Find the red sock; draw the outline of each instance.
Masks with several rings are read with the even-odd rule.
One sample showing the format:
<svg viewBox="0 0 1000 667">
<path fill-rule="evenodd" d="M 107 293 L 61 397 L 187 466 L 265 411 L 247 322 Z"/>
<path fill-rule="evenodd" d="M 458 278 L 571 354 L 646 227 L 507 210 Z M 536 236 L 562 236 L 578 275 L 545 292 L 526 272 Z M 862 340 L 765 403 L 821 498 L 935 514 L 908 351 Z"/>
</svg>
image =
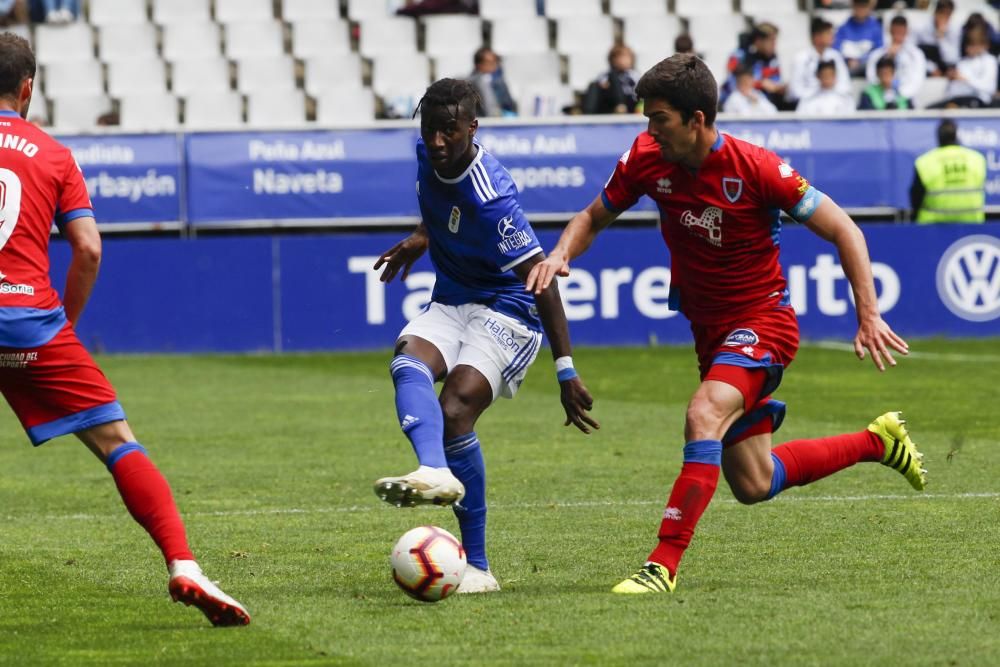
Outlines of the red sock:
<svg viewBox="0 0 1000 667">
<path fill-rule="evenodd" d="M 677 479 L 673 485 L 658 535 L 660 541 L 647 560 L 666 566 L 672 575 L 676 575 L 678 565 L 693 536 L 695 526 L 711 500 L 718 483 L 720 466 L 716 464 L 685 462 Z"/>
<path fill-rule="evenodd" d="M 163 554 L 167 563 L 177 560 L 195 560 L 188 545 L 183 522 L 178 512 L 168 483 L 146 454 L 144 449 L 136 443 L 127 443 L 114 451 L 109 457 L 107 465 L 114 479 L 123 501 L 133 518 L 148 532 Z"/>
<path fill-rule="evenodd" d="M 884 452 L 884 443 L 880 437 L 866 430 L 861 432 L 807 440 L 799 440 L 786 443 L 772 449 L 772 455 L 780 460 L 785 470 L 785 481 L 781 488 L 805 485 L 816 481 L 859 462 L 880 460 Z"/>
</svg>

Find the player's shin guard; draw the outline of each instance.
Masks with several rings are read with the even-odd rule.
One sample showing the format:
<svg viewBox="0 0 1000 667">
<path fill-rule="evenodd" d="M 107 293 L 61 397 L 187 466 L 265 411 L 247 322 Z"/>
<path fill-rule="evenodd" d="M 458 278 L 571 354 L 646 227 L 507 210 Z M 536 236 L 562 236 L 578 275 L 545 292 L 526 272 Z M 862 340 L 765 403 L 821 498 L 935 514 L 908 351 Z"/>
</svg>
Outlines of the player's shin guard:
<svg viewBox="0 0 1000 667">
<path fill-rule="evenodd" d="M 487 509 L 485 493 L 485 468 L 481 448 L 476 433 L 472 432 L 452 439 L 445 443 L 445 449 L 448 465 L 453 473 L 465 487 L 465 497 L 453 509 L 459 524 L 468 563 L 482 570 L 489 570 L 485 547 Z"/>
<path fill-rule="evenodd" d="M 768 498 L 773 497 L 787 487 L 807 485 L 857 463 L 868 461 L 879 461 L 884 451 L 884 444 L 878 436 L 868 430 L 860 432 L 815 439 L 792 441 L 773 448 L 771 456 L 775 466 Z"/>
<path fill-rule="evenodd" d="M 123 501 L 131 515 L 150 535 L 163 554 L 167 564 L 179 560 L 195 560 L 188 545 L 183 522 L 178 512 L 167 481 L 148 457 L 144 448 L 136 442 L 129 442 L 118 447 L 109 454 L 106 464 L 114 479 Z"/>
<path fill-rule="evenodd" d="M 417 358 L 406 355 L 396 355 L 390 364 L 390 369 L 396 391 L 395 400 L 397 414 L 401 428 L 412 444 L 420 465 L 441 468 L 447 467 L 443 446 L 443 416 L 434 387 L 434 377 L 430 368 Z"/>
<path fill-rule="evenodd" d="M 684 448 L 684 462 L 679 475 L 673 486 L 658 533 L 659 543 L 647 559 L 664 566 L 675 576 L 679 563 L 692 538 L 696 524 L 707 507 L 717 487 L 721 464 L 722 442 L 717 440 L 702 440 L 687 443 Z"/>
</svg>

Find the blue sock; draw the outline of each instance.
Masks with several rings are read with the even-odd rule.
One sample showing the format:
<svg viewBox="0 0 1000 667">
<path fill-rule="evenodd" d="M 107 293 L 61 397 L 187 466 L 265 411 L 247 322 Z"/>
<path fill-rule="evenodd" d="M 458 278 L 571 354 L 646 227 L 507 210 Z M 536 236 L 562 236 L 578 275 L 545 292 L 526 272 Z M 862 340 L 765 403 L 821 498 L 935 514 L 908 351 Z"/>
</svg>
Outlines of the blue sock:
<svg viewBox="0 0 1000 667">
<path fill-rule="evenodd" d="M 781 459 L 772 452 L 771 455 L 774 467 L 772 475 L 771 486 L 768 494 L 767 499 L 771 499 L 779 493 L 784 490 L 786 482 L 786 470 L 784 464 Z"/>
<path fill-rule="evenodd" d="M 443 416 L 434 387 L 434 377 L 428 366 L 418 359 L 407 355 L 397 355 L 389 365 L 396 391 L 395 400 L 397 414 L 401 428 L 412 444 L 420 465 L 439 468 L 447 467 L 443 444 Z"/>
<path fill-rule="evenodd" d="M 485 490 L 485 466 L 479 441 L 475 431 L 465 435 L 454 438 L 445 443 L 445 452 L 448 464 L 452 472 L 465 486 L 465 495 L 461 502 L 453 507 L 460 527 L 463 544 L 469 564 L 484 570 L 489 569 L 485 546 L 487 512 Z"/>
</svg>

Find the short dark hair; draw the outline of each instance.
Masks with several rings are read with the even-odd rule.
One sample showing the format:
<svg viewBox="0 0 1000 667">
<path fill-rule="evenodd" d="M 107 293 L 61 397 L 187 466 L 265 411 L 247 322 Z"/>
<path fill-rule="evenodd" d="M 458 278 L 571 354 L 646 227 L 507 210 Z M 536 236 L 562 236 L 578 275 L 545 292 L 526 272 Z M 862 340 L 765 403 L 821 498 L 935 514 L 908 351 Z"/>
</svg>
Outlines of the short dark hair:
<svg viewBox="0 0 1000 667">
<path fill-rule="evenodd" d="M 7 98 L 16 98 L 24 81 L 29 78 L 34 78 L 36 71 L 36 61 L 30 46 L 25 39 L 10 32 L 0 33 L 0 97 Z"/>
<path fill-rule="evenodd" d="M 744 64 L 740 64 L 733 70 L 732 75 L 734 79 L 739 77 L 748 75 L 753 76 L 753 70 L 748 66 Z"/>
<path fill-rule="evenodd" d="M 456 106 L 459 113 L 466 115 L 471 119 L 476 119 L 477 109 L 481 104 L 480 96 L 473 85 L 465 80 L 445 78 L 432 83 L 427 89 L 418 103 L 414 112 L 414 118 L 425 107 L 432 106 L 441 107 Z"/>
<path fill-rule="evenodd" d="M 908 27 L 908 21 L 905 15 L 898 14 L 892 18 L 890 22 L 890 26 L 903 25 L 901 26 Z"/>
<path fill-rule="evenodd" d="M 693 54 L 674 54 L 658 63 L 641 77 L 635 90 L 637 96 L 644 99 L 658 99 L 666 102 L 678 110 L 684 123 L 689 122 L 695 111 L 703 112 L 706 125 L 711 126 L 715 120 L 718 103 L 718 86 L 710 70 L 702 60 Z"/>
<path fill-rule="evenodd" d="M 762 22 L 753 26 L 751 33 L 751 42 L 761 39 L 768 38 L 777 36 L 779 32 L 779 28 L 775 24 L 768 22 Z"/>
<path fill-rule="evenodd" d="M 934 12 L 944 11 L 946 10 L 951 11 L 955 11 L 955 4 L 953 0 L 938 0 L 935 6 Z"/>
<path fill-rule="evenodd" d="M 810 35 L 814 36 L 832 29 L 834 24 L 819 16 L 815 16 L 811 21 L 810 28 Z"/>
<path fill-rule="evenodd" d="M 938 124 L 937 131 L 938 144 L 942 146 L 958 144 L 957 125 L 953 120 L 945 119 Z"/>
<path fill-rule="evenodd" d="M 819 73 L 825 69 L 836 71 L 836 63 L 832 60 L 823 60 L 818 63 L 816 70 L 816 74 L 819 75 Z"/>
<path fill-rule="evenodd" d="M 890 56 L 881 56 L 876 63 L 876 71 L 887 67 L 896 70 L 896 64 L 894 58 Z"/>
</svg>

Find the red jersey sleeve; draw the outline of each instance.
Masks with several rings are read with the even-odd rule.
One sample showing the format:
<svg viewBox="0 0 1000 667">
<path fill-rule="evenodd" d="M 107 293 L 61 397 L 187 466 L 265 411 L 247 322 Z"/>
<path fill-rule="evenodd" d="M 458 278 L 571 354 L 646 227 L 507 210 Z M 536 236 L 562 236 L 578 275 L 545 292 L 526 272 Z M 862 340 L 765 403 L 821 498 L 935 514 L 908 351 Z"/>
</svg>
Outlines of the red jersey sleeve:
<svg viewBox="0 0 1000 667">
<path fill-rule="evenodd" d="M 67 222 L 80 217 L 93 216 L 93 208 L 82 172 L 71 153 L 67 150 L 63 168 L 63 172 L 57 204 L 56 217 L 56 224 L 61 229 Z"/>
<path fill-rule="evenodd" d="M 644 193 L 638 177 L 638 169 L 636 164 L 638 152 L 638 137 L 630 149 L 621 156 L 601 195 L 604 206 L 610 211 L 617 213 L 624 211 L 633 206 Z"/>
<path fill-rule="evenodd" d="M 759 180 L 765 205 L 769 207 L 775 207 L 787 212 L 792 210 L 800 201 L 810 186 L 809 182 L 794 169 L 770 151 L 765 151 L 763 159 L 759 162 Z"/>
</svg>

